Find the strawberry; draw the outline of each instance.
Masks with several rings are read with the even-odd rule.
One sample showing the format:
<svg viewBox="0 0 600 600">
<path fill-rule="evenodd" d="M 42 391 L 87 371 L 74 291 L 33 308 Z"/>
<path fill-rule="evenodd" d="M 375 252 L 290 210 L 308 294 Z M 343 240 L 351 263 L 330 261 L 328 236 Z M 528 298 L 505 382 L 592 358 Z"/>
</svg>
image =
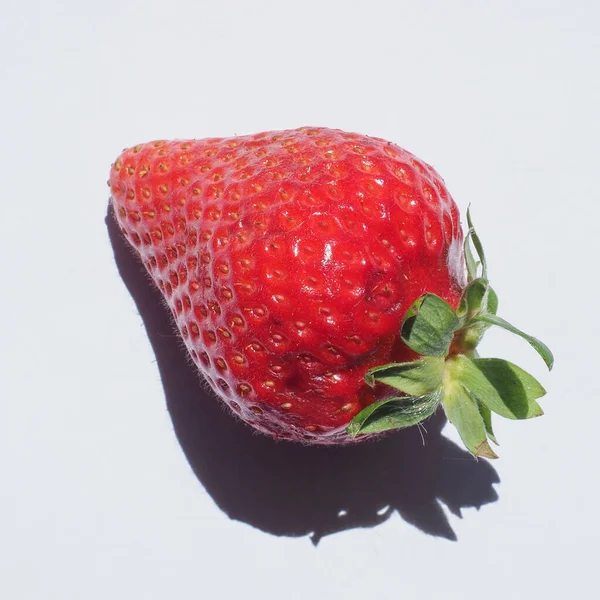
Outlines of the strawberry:
<svg viewBox="0 0 600 600">
<path fill-rule="evenodd" d="M 488 283 L 484 253 L 469 218 L 466 264 L 458 209 L 437 172 L 414 155 L 385 140 L 323 128 L 304 128 L 238 137 L 152 142 L 126 149 L 111 167 L 109 184 L 116 217 L 124 235 L 139 254 L 151 278 L 161 290 L 193 360 L 212 389 L 243 421 L 276 438 L 319 444 L 346 443 L 419 422 L 442 405 L 473 454 L 495 456 L 486 440 L 493 439 L 489 410 L 514 418 L 541 413 L 535 400 L 544 392 L 539 383 L 510 363 L 482 364 L 474 348 L 489 325 L 512 327 L 495 315 L 497 299 Z M 542 343 L 512 328 L 527 339 L 551 365 L 551 354 Z M 471 242 L 480 256 L 479 265 L 471 254 Z M 530 391 L 522 399 L 519 385 Z M 517 400 L 508 398 L 518 387 Z M 491 404 L 483 397 L 495 394 Z"/>
</svg>

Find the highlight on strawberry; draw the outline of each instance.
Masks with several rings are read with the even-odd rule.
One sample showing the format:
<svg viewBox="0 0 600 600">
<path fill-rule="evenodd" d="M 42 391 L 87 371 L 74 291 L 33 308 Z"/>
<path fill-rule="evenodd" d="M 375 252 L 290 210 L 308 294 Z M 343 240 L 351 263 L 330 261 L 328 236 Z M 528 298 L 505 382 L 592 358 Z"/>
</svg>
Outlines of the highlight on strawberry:
<svg viewBox="0 0 600 600">
<path fill-rule="evenodd" d="M 125 150 L 111 166 L 109 185 L 117 222 L 170 308 L 177 328 L 193 360 L 212 389 L 237 416 L 257 430 L 277 438 L 313 444 L 349 444 L 424 421 L 441 407 L 472 454 L 495 459 L 492 413 L 511 419 L 526 419 L 543 414 L 537 401 L 546 391 L 535 378 L 507 360 L 479 357 L 477 347 L 488 327 L 498 326 L 524 338 L 552 369 L 553 355 L 544 344 L 498 317 L 498 297 L 488 282 L 487 264 L 482 245 L 467 210 L 467 234 L 463 237 L 458 209 L 438 172 L 413 154 L 385 140 L 327 128 L 307 127 L 236 137 L 148 142 Z"/>
</svg>

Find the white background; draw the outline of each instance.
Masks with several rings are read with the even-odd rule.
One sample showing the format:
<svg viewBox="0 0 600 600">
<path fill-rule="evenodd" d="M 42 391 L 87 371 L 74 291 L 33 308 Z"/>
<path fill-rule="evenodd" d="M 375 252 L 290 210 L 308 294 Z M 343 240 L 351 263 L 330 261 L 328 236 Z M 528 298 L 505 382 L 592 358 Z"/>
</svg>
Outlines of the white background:
<svg viewBox="0 0 600 600">
<path fill-rule="evenodd" d="M 1 1 L 0 31 L 0 275 L 0 470 L 0 596 L 9 600 L 249 598 L 590 598 L 596 586 L 598 515 L 598 294 L 600 5 L 596 0 L 408 1 L 158 1 Z M 507 357 L 536 374 L 548 389 L 544 417 L 530 422 L 496 422 L 501 458 L 492 464 L 470 460 L 449 441 L 429 433 L 425 449 L 418 434 L 349 453 L 307 451 L 251 435 L 204 395 L 171 333 L 163 308 L 138 285 L 146 304 L 137 308 L 118 271 L 106 224 L 108 167 L 123 147 L 155 138 L 224 136 L 305 125 L 337 127 L 390 139 L 437 167 L 463 212 L 469 203 L 488 255 L 492 283 L 500 295 L 501 315 L 546 341 L 557 355 L 551 375 L 527 344 L 501 331 L 488 334 L 482 353 Z M 133 264 L 125 251 L 120 268 Z"/>
</svg>

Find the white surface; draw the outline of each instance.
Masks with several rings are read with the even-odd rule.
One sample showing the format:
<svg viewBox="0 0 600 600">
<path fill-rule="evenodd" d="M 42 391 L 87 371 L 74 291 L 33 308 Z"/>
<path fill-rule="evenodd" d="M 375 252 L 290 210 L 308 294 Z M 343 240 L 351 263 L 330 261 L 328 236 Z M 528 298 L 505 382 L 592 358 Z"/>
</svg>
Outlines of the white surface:
<svg viewBox="0 0 600 600">
<path fill-rule="evenodd" d="M 600 97 L 600 4 L 594 1 L 409 2 L 253 1 L 18 2 L 2 1 L 0 37 L 2 208 L 0 219 L 1 289 L 0 404 L 0 597 L 12 600 L 128 599 L 365 597 L 470 599 L 590 597 L 596 586 L 593 555 L 598 540 L 596 434 L 600 414 L 598 392 L 598 264 Z M 307 537 L 277 536 L 228 517 L 193 473 L 173 431 L 154 354 L 133 301 L 117 271 L 105 226 L 108 166 L 124 146 L 150 139 L 240 134 L 309 124 L 337 127 L 392 139 L 436 166 L 463 211 L 470 202 L 486 248 L 493 283 L 500 295 L 502 315 L 546 341 L 556 353 L 556 368 L 549 376 L 529 346 L 500 331 L 487 336 L 484 352 L 509 357 L 541 378 L 549 392 L 543 403 L 547 415 L 531 423 L 497 422 L 501 459 L 492 465 L 502 481 L 494 486 L 500 500 L 463 511 L 462 521 L 443 507 L 459 541 L 427 535 L 395 513 L 381 525 L 333 533 L 314 546 Z M 359 488 L 370 478 L 346 465 L 343 489 Z M 400 483 L 405 491 L 425 484 L 415 473 Z M 218 457 L 206 456 L 213 469 Z"/>
</svg>

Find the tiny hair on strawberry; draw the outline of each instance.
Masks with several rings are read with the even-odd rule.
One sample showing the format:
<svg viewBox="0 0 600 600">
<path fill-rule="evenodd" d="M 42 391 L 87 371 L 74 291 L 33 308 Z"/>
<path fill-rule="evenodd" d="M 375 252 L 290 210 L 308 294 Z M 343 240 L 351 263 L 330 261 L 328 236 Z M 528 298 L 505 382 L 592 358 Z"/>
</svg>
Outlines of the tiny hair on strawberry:
<svg viewBox="0 0 600 600">
<path fill-rule="evenodd" d="M 177 329 L 193 361 L 217 396 L 244 422 L 273 438 L 311 444 L 349 444 L 423 422 L 441 407 L 471 454 L 495 459 L 492 413 L 510 419 L 526 419 L 544 414 L 537 401 L 546 391 L 534 377 L 506 359 L 479 357 L 477 347 L 487 329 L 495 325 L 523 337 L 552 369 L 553 355 L 545 344 L 498 317 L 498 297 L 490 286 L 484 249 L 467 210 L 465 235 L 461 227 L 459 211 L 438 172 L 413 154 L 383 139 L 318 126 L 232 137 L 148 142 L 124 150 L 111 166 L 109 182 L 111 200 L 120 229 L 139 257 L 170 310 Z"/>
</svg>

